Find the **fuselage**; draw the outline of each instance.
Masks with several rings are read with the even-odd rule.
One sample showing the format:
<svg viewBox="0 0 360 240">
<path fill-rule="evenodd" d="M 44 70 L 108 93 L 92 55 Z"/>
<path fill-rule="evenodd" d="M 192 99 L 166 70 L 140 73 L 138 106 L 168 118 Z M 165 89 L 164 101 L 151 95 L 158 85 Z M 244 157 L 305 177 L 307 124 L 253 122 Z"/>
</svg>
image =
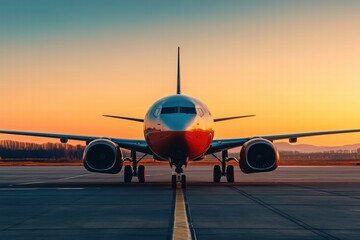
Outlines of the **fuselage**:
<svg viewBox="0 0 360 240">
<path fill-rule="evenodd" d="M 207 106 L 198 100 L 184 95 L 173 95 L 161 99 L 154 103 L 149 109 L 144 118 L 144 137 L 149 147 L 156 156 L 160 159 L 172 162 L 184 162 L 185 165 L 188 160 L 200 159 L 209 148 L 214 136 L 214 130 L 213 128 L 214 122 L 210 112 Z"/>
</svg>

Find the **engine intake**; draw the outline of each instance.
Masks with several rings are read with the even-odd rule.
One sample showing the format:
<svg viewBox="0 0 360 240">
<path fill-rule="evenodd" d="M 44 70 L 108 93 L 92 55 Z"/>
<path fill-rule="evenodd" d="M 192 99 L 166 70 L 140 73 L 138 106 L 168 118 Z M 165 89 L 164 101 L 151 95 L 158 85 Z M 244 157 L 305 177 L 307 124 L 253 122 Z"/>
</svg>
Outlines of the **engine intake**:
<svg viewBox="0 0 360 240">
<path fill-rule="evenodd" d="M 83 157 L 83 164 L 85 168 L 89 171 L 94 172 L 107 173 L 114 174 L 119 173 L 122 167 L 122 153 L 120 149 L 117 144 L 107 139 L 97 139 L 90 142 L 85 149 Z"/>
<path fill-rule="evenodd" d="M 245 143 L 242 148 L 240 152 L 240 156 L 239 165 L 241 170 L 245 173 L 265 172 L 272 171 L 276 169 L 278 165 L 280 160 L 278 151 L 272 142 L 268 140 L 261 138 L 255 138 Z"/>
</svg>

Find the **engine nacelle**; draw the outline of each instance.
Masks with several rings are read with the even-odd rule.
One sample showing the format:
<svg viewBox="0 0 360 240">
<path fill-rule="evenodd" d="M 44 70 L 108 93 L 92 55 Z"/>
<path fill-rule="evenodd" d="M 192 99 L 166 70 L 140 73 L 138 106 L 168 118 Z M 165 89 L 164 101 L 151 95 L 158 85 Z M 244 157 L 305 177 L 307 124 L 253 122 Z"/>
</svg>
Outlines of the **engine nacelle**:
<svg viewBox="0 0 360 240">
<path fill-rule="evenodd" d="M 122 167 L 122 153 L 120 149 L 117 144 L 107 139 L 97 139 L 90 142 L 86 147 L 84 151 L 83 158 L 83 164 L 85 168 L 89 171 L 93 172 L 106 173 L 114 174 L 119 173 Z"/>
<path fill-rule="evenodd" d="M 276 169 L 279 163 L 280 159 L 278 151 L 275 146 L 272 142 L 266 139 L 260 138 L 255 138 L 250 140 L 244 144 L 240 152 L 239 166 L 242 172 L 246 173 L 265 172 L 272 171 Z"/>
</svg>

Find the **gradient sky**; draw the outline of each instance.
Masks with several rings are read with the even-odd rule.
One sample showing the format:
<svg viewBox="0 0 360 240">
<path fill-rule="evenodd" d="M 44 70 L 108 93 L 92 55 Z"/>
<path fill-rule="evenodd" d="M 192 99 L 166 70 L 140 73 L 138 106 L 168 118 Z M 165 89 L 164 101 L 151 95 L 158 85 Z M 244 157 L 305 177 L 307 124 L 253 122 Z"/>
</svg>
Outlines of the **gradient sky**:
<svg viewBox="0 0 360 240">
<path fill-rule="evenodd" d="M 215 138 L 225 138 L 325 130 L 360 128 L 360 1 L 157 1 L 93 1 L 1 0 L 0 8 L 0 129 L 95 135 L 128 138 L 143 138 L 143 127 L 140 123 L 100 117 L 104 114 L 122 115 L 142 118 L 153 102 L 162 97 L 176 93 L 176 60 L 177 46 L 181 46 L 182 62 L 182 92 L 206 103 L 215 117 L 251 114 L 257 114 L 255 118 L 243 119 L 216 123 Z M 320 145 L 340 145 L 360 142 L 360 133 L 334 136 L 303 138 L 298 142 Z M 48 139 L 0 135 L 0 139 L 46 142 Z"/>
</svg>

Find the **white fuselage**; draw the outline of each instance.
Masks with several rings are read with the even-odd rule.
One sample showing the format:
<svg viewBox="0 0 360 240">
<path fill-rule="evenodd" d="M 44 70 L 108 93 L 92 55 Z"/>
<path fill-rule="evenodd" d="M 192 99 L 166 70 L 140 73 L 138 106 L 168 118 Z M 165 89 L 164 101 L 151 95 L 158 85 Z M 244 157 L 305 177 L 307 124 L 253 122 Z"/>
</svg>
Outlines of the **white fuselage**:
<svg viewBox="0 0 360 240">
<path fill-rule="evenodd" d="M 165 160 L 170 160 L 171 162 L 193 160 L 202 157 L 209 148 L 214 136 L 213 119 L 207 106 L 198 100 L 184 95 L 173 95 L 161 99 L 153 104 L 145 115 L 144 124 L 144 137 L 149 147 L 158 158 Z"/>
</svg>

